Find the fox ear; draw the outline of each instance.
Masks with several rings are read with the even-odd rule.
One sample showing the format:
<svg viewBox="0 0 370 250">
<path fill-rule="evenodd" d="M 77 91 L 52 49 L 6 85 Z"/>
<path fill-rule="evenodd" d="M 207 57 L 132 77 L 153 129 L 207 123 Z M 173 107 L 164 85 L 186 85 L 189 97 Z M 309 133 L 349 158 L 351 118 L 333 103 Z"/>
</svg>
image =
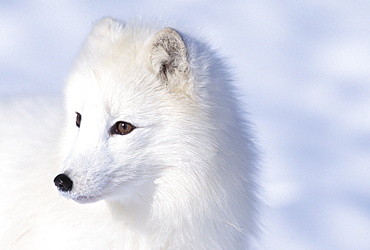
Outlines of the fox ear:
<svg viewBox="0 0 370 250">
<path fill-rule="evenodd" d="M 100 39 L 106 37 L 112 37 L 117 36 L 119 30 L 124 28 L 125 24 L 122 22 L 114 19 L 110 17 L 103 17 L 95 23 L 92 30 L 92 34 L 98 39 Z"/>
<path fill-rule="evenodd" d="M 171 28 L 165 28 L 154 35 L 152 40 L 150 58 L 154 71 L 157 73 L 159 78 L 164 81 L 169 85 L 183 85 L 186 81 L 188 77 L 189 71 L 189 66 L 187 57 L 187 53 L 185 44 L 183 40 L 177 31 Z"/>
</svg>

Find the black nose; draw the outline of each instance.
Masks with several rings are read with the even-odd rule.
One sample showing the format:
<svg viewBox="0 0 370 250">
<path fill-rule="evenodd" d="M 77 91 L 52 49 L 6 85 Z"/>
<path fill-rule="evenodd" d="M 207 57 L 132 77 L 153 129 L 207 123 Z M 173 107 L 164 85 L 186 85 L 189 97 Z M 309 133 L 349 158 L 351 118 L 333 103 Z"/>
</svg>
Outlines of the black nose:
<svg viewBox="0 0 370 250">
<path fill-rule="evenodd" d="M 66 192 L 72 190 L 73 183 L 72 181 L 67 175 L 63 174 L 59 174 L 59 175 L 55 177 L 54 182 L 56 186 L 57 186 L 60 191 Z"/>
</svg>

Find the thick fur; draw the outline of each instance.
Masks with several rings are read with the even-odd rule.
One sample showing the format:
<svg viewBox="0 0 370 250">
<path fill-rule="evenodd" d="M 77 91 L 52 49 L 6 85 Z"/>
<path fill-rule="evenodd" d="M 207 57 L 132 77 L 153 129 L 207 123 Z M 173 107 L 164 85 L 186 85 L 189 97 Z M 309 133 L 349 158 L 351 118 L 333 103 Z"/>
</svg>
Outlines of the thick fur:
<svg viewBox="0 0 370 250">
<path fill-rule="evenodd" d="M 10 104 L 1 111 L 4 118 L 1 125 L 1 173 L 1 190 L 0 249 L 239 249 L 248 248 L 250 240 L 258 230 L 257 221 L 258 200 L 256 178 L 256 152 L 248 124 L 243 119 L 236 100 L 228 71 L 221 58 L 204 43 L 170 28 L 160 29 L 136 23 L 123 24 L 110 18 L 104 18 L 95 25 L 80 54 L 66 84 L 64 112 L 46 102 L 27 104 L 23 107 L 16 108 Z M 58 193 L 52 182 L 54 177 L 62 172 L 73 181 L 73 190 Z M 131 133 L 124 135 L 111 133 L 111 127 L 118 121 L 128 122 L 136 127 Z M 76 112 L 81 113 L 81 127 L 76 127 Z"/>
</svg>

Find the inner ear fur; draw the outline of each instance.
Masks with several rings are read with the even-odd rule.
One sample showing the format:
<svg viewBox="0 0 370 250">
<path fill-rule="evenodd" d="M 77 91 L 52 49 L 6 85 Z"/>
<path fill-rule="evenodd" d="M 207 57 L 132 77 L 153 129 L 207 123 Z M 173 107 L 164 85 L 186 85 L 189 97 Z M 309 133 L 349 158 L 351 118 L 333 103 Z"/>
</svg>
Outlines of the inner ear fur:
<svg viewBox="0 0 370 250">
<path fill-rule="evenodd" d="M 185 44 L 183 40 L 177 31 L 171 28 L 165 28 L 154 35 L 152 42 L 151 53 L 150 59 L 154 70 L 158 75 L 161 80 L 165 81 L 170 84 L 172 80 L 173 81 L 186 80 L 184 79 L 189 73 L 189 66 L 187 57 L 187 53 Z"/>
</svg>

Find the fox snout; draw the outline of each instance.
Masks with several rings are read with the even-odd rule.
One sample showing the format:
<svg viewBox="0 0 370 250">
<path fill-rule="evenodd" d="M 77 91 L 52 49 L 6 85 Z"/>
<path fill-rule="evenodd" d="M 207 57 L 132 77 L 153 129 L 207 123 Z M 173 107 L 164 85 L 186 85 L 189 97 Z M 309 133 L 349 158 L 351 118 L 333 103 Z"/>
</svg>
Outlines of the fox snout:
<svg viewBox="0 0 370 250">
<path fill-rule="evenodd" d="M 60 174 L 55 177 L 54 182 L 55 186 L 57 187 L 59 191 L 66 192 L 71 191 L 73 186 L 73 182 L 67 175 L 63 174 Z"/>
</svg>

